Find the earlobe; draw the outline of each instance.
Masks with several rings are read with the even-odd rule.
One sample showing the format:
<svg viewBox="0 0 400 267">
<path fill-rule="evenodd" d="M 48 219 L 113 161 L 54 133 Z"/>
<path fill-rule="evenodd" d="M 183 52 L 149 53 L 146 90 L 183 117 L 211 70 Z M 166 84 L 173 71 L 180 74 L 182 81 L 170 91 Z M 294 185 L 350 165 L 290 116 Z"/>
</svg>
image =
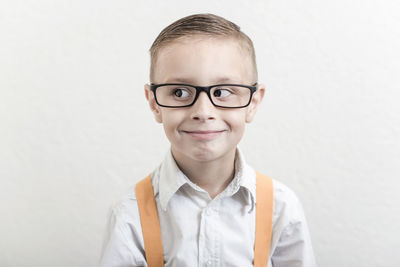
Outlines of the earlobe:
<svg viewBox="0 0 400 267">
<path fill-rule="evenodd" d="M 263 84 L 259 84 L 258 87 L 257 91 L 254 93 L 250 104 L 247 110 L 246 117 L 246 123 L 250 123 L 253 120 L 256 113 L 258 107 L 261 103 L 263 99 L 265 91 L 265 87 Z"/>
<path fill-rule="evenodd" d="M 146 83 L 144 88 L 145 96 L 149 104 L 149 106 L 154 115 L 155 118 L 158 123 L 162 123 L 162 114 L 160 108 L 157 104 L 153 93 L 150 89 L 150 86 L 147 84 Z"/>
</svg>

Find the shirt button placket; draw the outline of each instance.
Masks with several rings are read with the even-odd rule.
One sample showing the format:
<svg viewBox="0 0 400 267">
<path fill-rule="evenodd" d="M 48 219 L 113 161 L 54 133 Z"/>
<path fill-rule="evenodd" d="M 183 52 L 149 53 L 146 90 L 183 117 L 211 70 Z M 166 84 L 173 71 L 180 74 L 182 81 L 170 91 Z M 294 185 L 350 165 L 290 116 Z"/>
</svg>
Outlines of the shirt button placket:
<svg viewBox="0 0 400 267">
<path fill-rule="evenodd" d="M 205 224 L 207 224 L 206 222 L 210 220 L 210 216 L 212 216 L 212 212 L 211 207 L 205 207 L 203 211 L 203 217 Z M 205 266 L 207 267 L 211 267 L 212 265 L 212 260 L 208 257 L 212 256 L 210 255 L 210 251 L 208 251 L 208 249 L 205 249 L 206 253 L 203 254 L 205 262 Z M 210 244 L 207 244 L 207 248 L 209 246 Z M 207 236 L 209 237 L 208 234 Z M 210 241 L 209 239 L 208 242 Z"/>
<path fill-rule="evenodd" d="M 204 261 L 203 260 L 206 256 L 207 251 L 206 250 L 206 235 L 205 231 L 206 225 L 206 216 L 204 208 L 203 211 L 201 213 L 200 232 L 199 239 L 199 260 L 200 260 L 199 264 L 200 266 L 202 265 Z"/>
</svg>

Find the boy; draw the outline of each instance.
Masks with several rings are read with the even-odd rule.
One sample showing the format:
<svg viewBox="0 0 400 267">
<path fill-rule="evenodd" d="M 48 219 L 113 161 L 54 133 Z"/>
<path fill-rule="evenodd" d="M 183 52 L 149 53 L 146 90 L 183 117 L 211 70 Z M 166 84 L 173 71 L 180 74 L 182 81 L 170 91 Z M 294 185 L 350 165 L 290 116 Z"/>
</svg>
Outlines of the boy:
<svg viewBox="0 0 400 267">
<path fill-rule="evenodd" d="M 310 267 L 315 265 L 309 234 L 301 205 L 292 191 L 278 182 L 256 173 L 245 161 L 237 146 L 243 135 L 246 123 L 251 122 L 264 95 L 265 86 L 257 83 L 257 72 L 254 49 L 251 40 L 232 22 L 211 14 L 197 14 L 180 19 L 163 30 L 150 48 L 151 56 L 150 85 L 145 85 L 145 95 L 157 122 L 162 123 L 171 147 L 164 160 L 148 179 L 141 181 L 113 211 L 109 236 L 103 254 L 101 266 L 240 266 L 270 266 L 279 267 L 302 266 Z M 147 204 L 154 205 L 146 210 Z M 262 188 L 264 183 L 271 185 Z"/>
</svg>

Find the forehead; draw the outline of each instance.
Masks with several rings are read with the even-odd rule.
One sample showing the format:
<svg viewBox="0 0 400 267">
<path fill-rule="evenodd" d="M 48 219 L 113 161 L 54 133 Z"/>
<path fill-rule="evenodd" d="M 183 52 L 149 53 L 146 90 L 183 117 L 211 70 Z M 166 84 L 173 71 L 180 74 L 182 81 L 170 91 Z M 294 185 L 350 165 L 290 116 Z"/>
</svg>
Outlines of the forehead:
<svg viewBox="0 0 400 267">
<path fill-rule="evenodd" d="M 194 36 L 196 37 L 189 37 L 181 38 L 170 43 L 161 48 L 158 53 L 154 68 L 154 79 L 156 83 L 179 82 L 184 81 L 201 85 L 206 85 L 212 83 L 226 82 L 245 83 L 251 82 L 252 72 L 251 56 L 249 52 L 240 41 L 232 38 L 215 38 Z"/>
</svg>

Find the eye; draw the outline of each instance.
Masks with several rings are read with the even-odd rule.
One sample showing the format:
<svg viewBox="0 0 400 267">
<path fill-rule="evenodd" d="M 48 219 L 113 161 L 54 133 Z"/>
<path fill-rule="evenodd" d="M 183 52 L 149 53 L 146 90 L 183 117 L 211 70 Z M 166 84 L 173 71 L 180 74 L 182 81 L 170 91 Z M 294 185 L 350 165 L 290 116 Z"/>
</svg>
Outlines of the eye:
<svg viewBox="0 0 400 267">
<path fill-rule="evenodd" d="M 220 88 L 216 89 L 213 93 L 213 96 L 216 97 L 217 97 L 221 98 L 230 96 L 232 93 L 229 89 L 225 88 Z"/>
<path fill-rule="evenodd" d="M 175 88 L 173 91 L 173 95 L 179 98 L 185 98 L 190 96 L 190 92 L 187 90 L 183 88 Z"/>
</svg>

